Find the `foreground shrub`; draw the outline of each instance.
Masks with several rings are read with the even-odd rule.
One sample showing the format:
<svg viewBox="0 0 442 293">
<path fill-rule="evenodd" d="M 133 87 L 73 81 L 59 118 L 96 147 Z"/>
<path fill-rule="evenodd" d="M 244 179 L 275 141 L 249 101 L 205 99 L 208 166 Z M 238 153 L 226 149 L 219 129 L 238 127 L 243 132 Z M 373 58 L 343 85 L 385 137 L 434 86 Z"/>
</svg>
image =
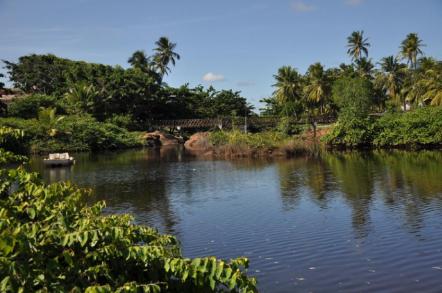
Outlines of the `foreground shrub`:
<svg viewBox="0 0 442 293">
<path fill-rule="evenodd" d="M 239 258 L 225 261 L 210 257 L 190 259 L 182 257 L 177 239 L 173 236 L 160 234 L 153 228 L 133 224 L 133 218 L 128 215 L 103 215 L 104 202 L 99 202 L 91 206 L 86 205 L 86 198 L 90 193 L 66 183 L 44 185 L 36 173 L 29 173 L 18 167 L 18 169 L 0 169 L 0 292 L 232 292 L 257 292 L 255 279 L 247 277 L 245 271 L 248 265 L 247 258 Z M 10 138 L 9 130 L 3 129 L 0 133 L 0 156 L 3 145 Z"/>
</svg>

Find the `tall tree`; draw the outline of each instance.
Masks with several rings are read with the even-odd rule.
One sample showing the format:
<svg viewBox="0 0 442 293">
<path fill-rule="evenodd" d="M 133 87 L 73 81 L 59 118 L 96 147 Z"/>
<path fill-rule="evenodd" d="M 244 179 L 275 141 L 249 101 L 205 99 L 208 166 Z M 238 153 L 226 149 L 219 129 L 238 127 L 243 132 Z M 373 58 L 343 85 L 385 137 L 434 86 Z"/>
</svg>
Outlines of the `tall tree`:
<svg viewBox="0 0 442 293">
<path fill-rule="evenodd" d="M 131 64 L 132 67 L 142 69 L 140 70 L 146 71 L 149 66 L 149 59 L 146 55 L 144 51 L 138 50 L 136 50 L 128 60 L 128 63 Z"/>
<path fill-rule="evenodd" d="M 307 72 L 307 83 L 304 89 L 305 96 L 307 100 L 307 103 L 314 104 L 319 107 L 321 115 L 324 111 L 324 107 L 328 100 L 330 96 L 330 88 L 328 80 L 323 67 L 320 63 L 317 63 L 310 65 L 310 66 Z"/>
<path fill-rule="evenodd" d="M 424 45 L 419 37 L 417 33 L 409 33 L 406 37 L 402 42 L 400 48 L 400 55 L 401 55 L 403 59 L 407 59 L 407 61 L 410 66 L 410 68 L 416 69 L 417 65 L 417 56 L 423 54 L 423 51 L 421 49 Z"/>
<path fill-rule="evenodd" d="M 375 82 L 385 91 L 389 98 L 398 103 L 398 104 L 402 103 L 405 111 L 406 107 L 406 102 L 405 98 L 401 93 L 401 89 L 405 79 L 406 75 L 406 67 L 404 64 L 400 63 L 398 59 L 393 56 L 389 56 L 381 59 L 380 65 L 382 70 L 377 74 Z"/>
<path fill-rule="evenodd" d="M 180 59 L 180 55 L 174 51 L 176 47 L 176 43 L 172 43 L 167 37 L 162 37 L 155 43 L 156 45 L 154 59 L 155 65 L 162 78 L 165 74 L 167 75 L 170 71 L 169 65 L 170 63 L 175 67 L 176 61 Z"/>
<path fill-rule="evenodd" d="M 361 59 L 364 54 L 366 58 L 367 56 L 368 58 L 368 47 L 370 47 L 370 43 L 368 42 L 368 38 L 364 38 L 364 31 L 354 31 L 347 39 L 347 48 L 348 46 L 347 54 L 351 57 L 353 61 L 359 59 Z"/>
<path fill-rule="evenodd" d="M 372 63 L 371 59 L 365 58 L 367 57 L 362 57 L 362 58 L 355 60 L 356 71 L 357 71 L 360 76 L 366 78 L 370 79 L 372 77 L 372 73 L 374 66 Z"/>
<path fill-rule="evenodd" d="M 276 82 L 272 86 L 276 88 L 273 94 L 276 100 L 281 106 L 283 110 L 288 117 L 291 113 L 295 113 L 299 112 L 300 106 L 302 102 L 302 78 L 295 68 L 288 66 L 284 66 L 279 68 L 277 73 L 274 76 Z"/>
</svg>

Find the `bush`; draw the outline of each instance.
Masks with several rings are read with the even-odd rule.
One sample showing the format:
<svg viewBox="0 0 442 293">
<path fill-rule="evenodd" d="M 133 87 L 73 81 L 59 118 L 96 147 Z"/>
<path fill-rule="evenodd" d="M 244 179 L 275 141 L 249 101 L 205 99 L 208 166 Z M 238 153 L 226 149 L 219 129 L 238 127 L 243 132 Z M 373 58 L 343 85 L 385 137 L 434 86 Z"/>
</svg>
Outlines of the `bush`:
<svg viewBox="0 0 442 293">
<path fill-rule="evenodd" d="M 350 147 L 355 147 L 365 145 L 369 145 L 372 143 L 373 129 L 373 123 L 370 118 L 347 117 L 344 119 L 340 118 L 329 133 L 325 135 L 322 139 L 325 142 L 330 145 Z"/>
<path fill-rule="evenodd" d="M 303 131 L 303 127 L 302 126 L 292 121 L 294 120 L 289 117 L 282 117 L 279 122 L 277 126 L 276 130 L 286 135 L 292 135 L 299 134 Z"/>
<path fill-rule="evenodd" d="M 438 147 L 442 146 L 442 107 L 426 107 L 409 112 L 387 113 L 383 116 L 375 120 L 368 118 L 362 119 L 357 117 L 342 119 L 340 118 L 329 134 L 324 137 L 324 141 L 331 145 L 336 145 L 352 147 L 362 145 L 369 145 L 377 147 L 402 147 L 406 148 L 429 147 Z"/>
<path fill-rule="evenodd" d="M 124 115 L 119 115 L 115 114 L 110 118 L 105 121 L 109 123 L 110 123 L 122 128 L 129 129 L 135 129 L 134 120 L 132 116 L 133 115 L 128 114 Z"/>
<path fill-rule="evenodd" d="M 362 118 L 367 117 L 372 101 L 373 90 L 370 82 L 363 78 L 358 77 L 354 78 L 346 77 L 338 80 L 333 84 L 332 92 L 333 100 L 339 108 L 339 118 L 347 118 L 348 116 Z"/>
<path fill-rule="evenodd" d="M 134 224 L 131 215 L 103 215 L 104 201 L 88 207 L 86 197 L 91 193 L 75 187 L 68 183 L 45 185 L 36 173 L 27 173 L 21 167 L 17 169 L 0 169 L 0 292 L 7 292 L 184 292 L 257 292 L 255 279 L 247 277 L 245 270 L 248 266 L 248 258 L 239 258 L 225 261 L 210 257 L 190 259 L 182 257 L 177 239 L 170 235 L 163 235 L 153 228 Z M 0 129 L 0 146 L 10 139 L 15 139 L 19 132 L 9 129 Z M 6 157 L 0 157 L 0 163 L 10 159 L 8 153 Z M 0 148 L 0 156 L 4 152 Z"/>
<path fill-rule="evenodd" d="M 389 146 L 406 146 L 410 147 L 429 146 L 438 146 L 442 145 L 442 107 L 425 107 L 411 112 L 401 113 L 389 113 L 378 119 L 374 125 L 376 135 L 373 141 L 373 145 L 382 147 Z"/>
<path fill-rule="evenodd" d="M 66 116 L 65 119 L 60 120 L 55 126 L 54 136 L 49 135 L 47 125 L 36 119 L 0 118 L 0 126 L 6 126 L 24 130 L 25 132 L 25 140 L 30 147 L 32 152 L 37 153 L 45 153 L 61 151 L 89 151 L 108 150 L 138 147 L 142 145 L 139 133 L 135 132 L 130 132 L 113 124 L 99 122 L 89 116 Z"/>
<path fill-rule="evenodd" d="M 58 104 L 56 98 L 52 96 L 43 95 L 37 94 L 32 95 L 19 98 L 15 99 L 8 107 L 8 116 L 12 117 L 16 117 L 28 119 L 33 118 L 37 118 L 40 108 L 47 108 L 52 107 L 57 108 L 58 112 L 60 113 L 64 112 L 63 108 Z"/>
</svg>

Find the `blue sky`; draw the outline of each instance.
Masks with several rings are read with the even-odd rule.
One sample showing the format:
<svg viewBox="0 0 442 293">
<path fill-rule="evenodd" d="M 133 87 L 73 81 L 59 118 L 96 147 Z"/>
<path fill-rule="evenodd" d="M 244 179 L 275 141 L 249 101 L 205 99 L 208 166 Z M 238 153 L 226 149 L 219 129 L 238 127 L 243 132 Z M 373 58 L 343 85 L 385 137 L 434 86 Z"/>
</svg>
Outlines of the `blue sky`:
<svg viewBox="0 0 442 293">
<path fill-rule="evenodd" d="M 142 49 L 150 54 L 156 40 L 163 35 L 177 43 L 177 51 L 182 57 L 165 81 L 174 87 L 189 82 L 192 86 L 200 84 L 241 91 L 248 100 L 259 107 L 258 100 L 272 93 L 273 75 L 281 65 L 291 65 L 304 72 L 310 64 L 319 61 L 327 67 L 336 66 L 343 62 L 349 62 L 346 52 L 346 38 L 353 30 L 364 30 L 371 44 L 369 55 L 376 62 L 383 56 L 397 54 L 400 43 L 409 32 L 417 32 L 426 45 L 424 54 L 442 59 L 442 0 L 272 0 L 225 0 L 221 1 L 201 0 L 152 1 L 148 0 L 117 1 L 111 0 L 0 0 L 0 59 L 15 60 L 20 56 L 31 53 L 51 53 L 68 58 L 128 67 L 127 60 L 133 51 Z"/>
</svg>

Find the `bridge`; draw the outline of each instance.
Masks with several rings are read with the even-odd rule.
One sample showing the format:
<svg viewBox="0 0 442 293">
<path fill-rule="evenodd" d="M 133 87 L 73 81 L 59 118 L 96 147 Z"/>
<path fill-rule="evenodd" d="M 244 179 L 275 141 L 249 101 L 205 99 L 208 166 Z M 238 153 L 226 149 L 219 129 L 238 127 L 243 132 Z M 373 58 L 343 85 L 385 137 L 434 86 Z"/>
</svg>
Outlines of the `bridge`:
<svg viewBox="0 0 442 293">
<path fill-rule="evenodd" d="M 214 128 L 225 129 L 230 129 L 234 126 L 241 128 L 246 126 L 247 128 L 256 127 L 276 127 L 281 120 L 281 117 L 269 116 L 264 117 L 254 116 L 252 117 L 235 117 L 213 118 L 191 119 L 163 120 L 151 120 L 149 124 L 153 128 L 190 129 L 210 129 Z M 336 120 L 335 117 L 327 116 L 321 116 L 315 118 L 316 124 L 328 124 L 332 123 Z M 307 118 L 299 119 L 293 117 L 288 119 L 290 119 L 292 123 L 301 125 L 310 124 Z"/>
</svg>

